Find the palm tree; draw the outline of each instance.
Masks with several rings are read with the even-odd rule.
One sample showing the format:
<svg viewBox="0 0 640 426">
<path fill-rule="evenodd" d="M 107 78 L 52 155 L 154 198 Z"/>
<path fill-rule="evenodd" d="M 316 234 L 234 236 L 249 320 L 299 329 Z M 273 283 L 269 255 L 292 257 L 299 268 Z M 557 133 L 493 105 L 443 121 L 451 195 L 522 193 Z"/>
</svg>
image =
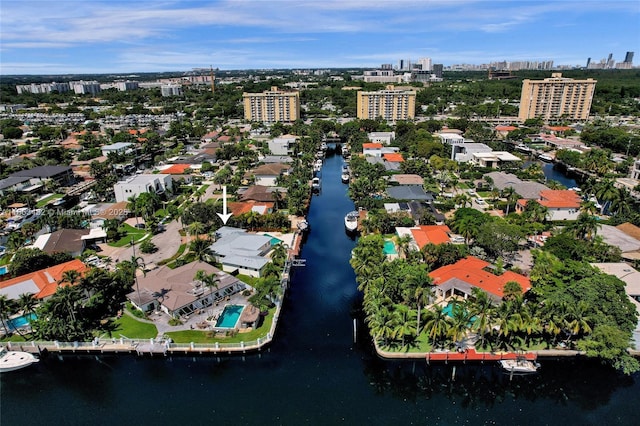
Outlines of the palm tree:
<svg viewBox="0 0 640 426">
<path fill-rule="evenodd" d="M 220 282 L 220 279 L 216 273 L 207 274 L 205 270 L 198 270 L 195 275 L 194 279 L 202 283 L 211 290 L 209 296 L 213 304 L 213 298 L 210 297 L 213 293 L 214 289 L 217 290 Z"/>
<path fill-rule="evenodd" d="M 211 258 L 212 254 L 210 247 L 211 242 L 208 238 L 204 239 L 199 239 L 199 238 L 192 241 L 189 247 L 190 252 L 194 252 L 195 260 L 206 262 Z"/>
<path fill-rule="evenodd" d="M 575 222 L 568 227 L 571 231 L 577 238 L 586 239 L 592 241 L 601 225 L 597 217 L 586 213 L 580 213 L 577 218 Z"/>
<path fill-rule="evenodd" d="M 518 195 L 513 187 L 507 187 L 502 190 L 502 195 L 507 201 L 507 206 L 506 213 L 504 214 L 508 215 L 511 207 L 511 205 L 513 205 L 517 199 Z"/>
<path fill-rule="evenodd" d="M 467 216 L 457 221 L 453 225 L 453 230 L 465 238 L 465 242 L 468 246 L 471 239 L 475 237 L 478 227 L 476 221 L 471 216 Z"/>
<path fill-rule="evenodd" d="M 62 276 L 58 283 L 60 285 L 67 283 L 72 287 L 76 285 L 79 281 L 81 276 L 79 272 L 75 270 L 70 270 L 63 272 Z"/>
<path fill-rule="evenodd" d="M 29 314 L 33 314 L 34 310 L 38 303 L 38 301 L 34 294 L 30 293 L 24 293 L 19 295 L 18 306 L 25 312 Z"/>
<path fill-rule="evenodd" d="M 451 314 L 451 324 L 449 329 L 448 334 L 454 342 L 459 342 L 464 336 L 468 330 L 470 325 L 471 317 L 469 313 L 461 303 L 457 302 L 453 302 Z"/>
<path fill-rule="evenodd" d="M 136 226 L 138 223 L 138 212 L 140 205 L 139 207 L 138 200 L 138 196 L 134 194 L 126 200 L 128 201 L 127 207 L 134 215 L 136 219 Z"/>
<path fill-rule="evenodd" d="M 398 251 L 400 255 L 400 256 L 404 256 L 406 258 L 409 252 L 410 248 L 410 243 L 411 243 L 413 239 L 411 235 L 408 234 L 397 237 Z"/>
<path fill-rule="evenodd" d="M 450 321 L 448 316 L 443 307 L 439 305 L 435 305 L 429 312 L 429 316 L 425 324 L 425 330 L 432 343 L 437 346 L 438 346 L 442 338 L 448 333 L 450 326 Z"/>
<path fill-rule="evenodd" d="M 14 301 L 3 294 L 0 294 L 0 320 L 5 331 L 5 335 L 9 335 L 9 331 L 8 326 L 6 321 L 7 321 L 9 317 L 12 313 L 14 305 Z"/>
<path fill-rule="evenodd" d="M 205 227 L 203 223 L 197 221 L 192 223 L 189 226 L 189 233 L 196 236 L 197 239 L 199 235 L 200 235 L 205 231 Z"/>
<path fill-rule="evenodd" d="M 407 306 L 403 304 L 396 304 L 394 307 L 394 311 L 397 316 L 397 322 L 393 332 L 393 336 L 401 339 L 401 347 L 405 347 L 405 337 L 414 335 L 416 331 L 413 325 L 415 321 L 416 312 Z"/>
<path fill-rule="evenodd" d="M 288 256 L 288 251 L 284 244 L 280 242 L 273 247 L 270 257 L 272 261 L 275 265 L 283 268 Z"/>
<path fill-rule="evenodd" d="M 545 221 L 548 215 L 548 208 L 535 200 L 528 200 L 525 206 L 523 213 L 523 217 L 527 218 L 533 222 L 541 223 Z"/>
<path fill-rule="evenodd" d="M 468 309 L 473 318 L 471 329 L 478 333 L 483 345 L 486 336 L 491 330 L 494 312 L 494 306 L 487 293 L 475 287 L 472 290 L 472 297 L 469 302 Z"/>
</svg>

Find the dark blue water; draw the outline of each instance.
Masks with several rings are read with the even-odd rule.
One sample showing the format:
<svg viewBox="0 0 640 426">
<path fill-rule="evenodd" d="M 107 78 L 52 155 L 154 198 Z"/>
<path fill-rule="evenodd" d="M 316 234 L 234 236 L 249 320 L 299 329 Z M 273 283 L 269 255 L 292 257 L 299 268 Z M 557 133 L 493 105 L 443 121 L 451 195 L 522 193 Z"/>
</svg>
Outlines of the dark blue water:
<svg viewBox="0 0 640 426">
<path fill-rule="evenodd" d="M 429 425 L 545 425 L 635 425 L 640 375 L 625 377 L 595 363 L 581 361 L 543 362 L 541 374 L 510 379 L 494 365 L 458 365 L 453 379 L 453 365 L 428 365 L 424 362 L 390 362 L 381 360 L 372 353 L 364 332 L 354 344 L 351 312 L 359 297 L 354 275 L 348 263 L 355 242 L 344 233 L 343 216 L 354 208 L 340 179 L 342 158 L 333 156 L 328 158 L 322 172 L 322 191 L 313 198 L 309 215 L 311 231 L 301 254 L 308 266 L 295 270 L 274 343 L 269 350 L 257 355 L 227 358 L 160 357 L 151 359 L 129 356 L 44 358 L 37 366 L 0 376 L 0 425 L 149 425 L 211 425 L 393 425 L 406 424 Z"/>
<path fill-rule="evenodd" d="M 545 176 L 547 180 L 553 180 L 559 182 L 567 188 L 577 187 L 578 185 L 575 179 L 569 177 L 564 173 L 560 170 L 557 169 L 553 163 L 542 163 L 542 169 Z"/>
</svg>

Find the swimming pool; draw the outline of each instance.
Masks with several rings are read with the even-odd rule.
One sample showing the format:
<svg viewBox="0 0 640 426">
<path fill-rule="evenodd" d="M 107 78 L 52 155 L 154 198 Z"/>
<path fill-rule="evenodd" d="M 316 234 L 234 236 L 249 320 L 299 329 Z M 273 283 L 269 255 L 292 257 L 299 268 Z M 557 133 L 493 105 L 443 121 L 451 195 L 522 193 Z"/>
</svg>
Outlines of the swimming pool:
<svg viewBox="0 0 640 426">
<path fill-rule="evenodd" d="M 456 303 L 449 303 L 444 307 L 443 311 L 445 314 L 451 318 L 453 318 L 454 315 L 453 310 Z M 474 316 L 469 319 L 469 326 L 475 321 L 476 317 Z M 458 303 L 459 306 L 462 306 L 461 303 Z"/>
<path fill-rule="evenodd" d="M 383 251 L 385 255 L 391 255 L 398 254 L 394 243 L 390 240 L 385 240 L 384 244 Z"/>
<path fill-rule="evenodd" d="M 8 269 L 6 265 L 4 266 L 0 266 L 0 276 L 4 275 L 8 273 Z"/>
<path fill-rule="evenodd" d="M 38 317 L 32 313 L 31 314 L 19 316 L 11 319 L 7 322 L 7 326 L 9 330 L 14 330 L 27 325 Z"/>
<path fill-rule="evenodd" d="M 235 328 L 242 312 L 244 308 L 244 305 L 227 305 L 222 312 L 216 322 L 216 327 L 223 328 Z"/>
</svg>

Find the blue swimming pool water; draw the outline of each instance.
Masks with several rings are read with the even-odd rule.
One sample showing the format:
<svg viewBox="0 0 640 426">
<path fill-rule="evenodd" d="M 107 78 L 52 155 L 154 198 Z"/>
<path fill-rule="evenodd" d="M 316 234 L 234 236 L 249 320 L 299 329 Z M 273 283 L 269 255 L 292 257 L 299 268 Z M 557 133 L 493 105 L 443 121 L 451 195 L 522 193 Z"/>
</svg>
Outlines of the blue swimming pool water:
<svg viewBox="0 0 640 426">
<path fill-rule="evenodd" d="M 393 241 L 387 240 L 384 242 L 384 246 L 383 250 L 384 254 L 389 255 L 393 254 L 397 254 L 397 253 L 394 242 Z"/>
<path fill-rule="evenodd" d="M 8 273 L 8 269 L 7 266 L 0 266 L 0 276 L 4 275 Z"/>
<path fill-rule="evenodd" d="M 241 313 L 244 308 L 244 305 L 227 305 L 219 317 L 216 323 L 216 327 L 225 328 L 235 328 Z"/>
<path fill-rule="evenodd" d="M 35 314 L 29 314 L 27 315 L 23 315 L 9 320 L 7 323 L 9 330 L 14 330 L 18 328 L 22 327 L 28 324 L 32 321 L 38 318 Z"/>
</svg>

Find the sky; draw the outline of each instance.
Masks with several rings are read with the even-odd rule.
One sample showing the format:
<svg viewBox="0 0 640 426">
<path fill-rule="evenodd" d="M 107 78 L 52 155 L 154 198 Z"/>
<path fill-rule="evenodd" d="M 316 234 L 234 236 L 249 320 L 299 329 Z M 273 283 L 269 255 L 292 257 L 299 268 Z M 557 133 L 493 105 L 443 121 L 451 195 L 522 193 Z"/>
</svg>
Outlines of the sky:
<svg viewBox="0 0 640 426">
<path fill-rule="evenodd" d="M 615 60 L 622 61 L 627 50 L 635 52 L 634 64 L 640 63 L 640 0 L 599 1 L 587 0 L 523 1 L 421 0 L 225 0 L 213 1 L 79 0 L 69 1 L 0 0 L 0 74 L 134 73 L 139 72 L 182 71 L 212 66 L 224 70 L 280 68 L 378 67 L 384 63 L 398 64 L 399 59 L 432 58 L 433 63 L 452 64 L 482 64 L 494 61 L 553 60 L 555 65 L 585 65 L 588 57 L 597 62 L 612 53 Z"/>
</svg>

